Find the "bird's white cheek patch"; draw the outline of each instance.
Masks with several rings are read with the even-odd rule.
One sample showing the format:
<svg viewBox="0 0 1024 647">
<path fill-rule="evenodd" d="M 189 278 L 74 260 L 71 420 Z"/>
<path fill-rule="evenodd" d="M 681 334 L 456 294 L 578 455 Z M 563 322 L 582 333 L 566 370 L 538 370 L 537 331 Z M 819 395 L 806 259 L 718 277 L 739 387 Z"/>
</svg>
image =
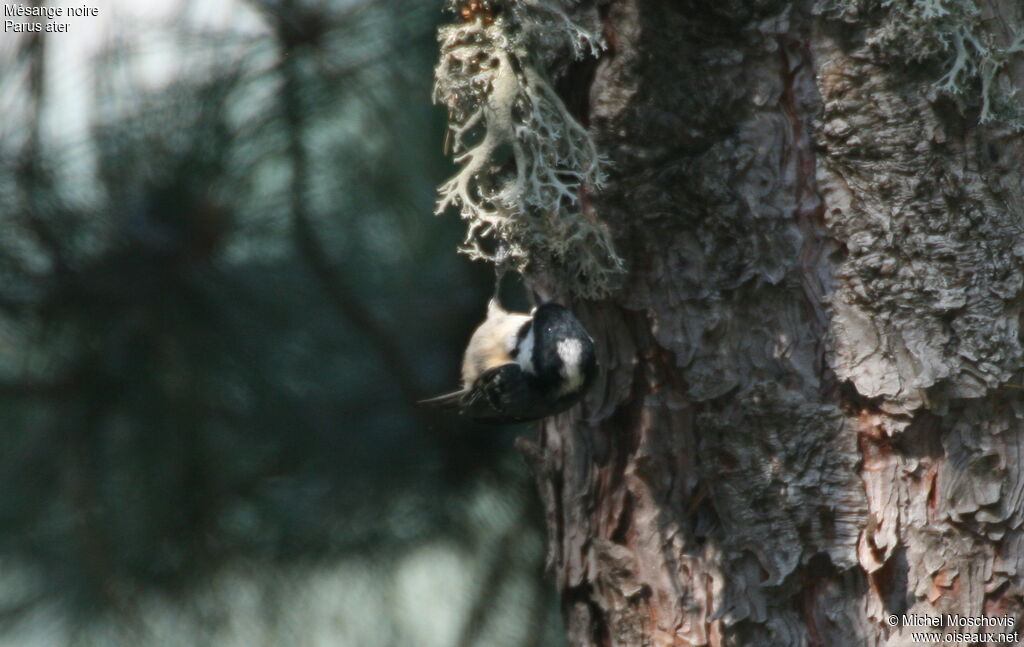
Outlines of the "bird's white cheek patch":
<svg viewBox="0 0 1024 647">
<path fill-rule="evenodd" d="M 516 357 L 517 362 L 522 368 L 524 372 L 532 374 L 536 372 L 533 363 L 534 341 L 534 331 L 531 325 L 517 350 Z"/>
<path fill-rule="evenodd" d="M 582 351 L 582 343 L 576 339 L 560 340 L 557 344 L 557 352 L 562 362 L 562 375 L 565 380 L 561 391 L 565 393 L 573 391 L 577 389 L 582 385 L 583 377 L 580 371 L 580 366 Z"/>
</svg>

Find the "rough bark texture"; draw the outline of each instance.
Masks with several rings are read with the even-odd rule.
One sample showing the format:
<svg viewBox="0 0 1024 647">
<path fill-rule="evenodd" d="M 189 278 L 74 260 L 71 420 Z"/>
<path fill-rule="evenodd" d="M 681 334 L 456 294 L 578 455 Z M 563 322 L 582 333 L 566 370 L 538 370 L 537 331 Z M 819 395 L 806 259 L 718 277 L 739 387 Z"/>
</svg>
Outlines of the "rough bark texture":
<svg viewBox="0 0 1024 647">
<path fill-rule="evenodd" d="M 1023 366 L 1020 334 L 1024 197 L 1024 143 L 1006 127 L 980 125 L 932 90 L 941 68 L 913 66 L 869 44 L 885 9 L 851 10 L 841 22 L 806 4 L 789 2 L 616 0 L 599 5 L 610 47 L 593 75 L 586 117 L 610 163 L 610 184 L 593 202 L 594 213 L 610 226 L 630 269 L 627 287 L 608 301 L 575 305 L 598 342 L 605 374 L 582 410 L 544 423 L 537 443 L 523 447 L 535 469 L 548 516 L 551 570 L 561 591 L 571 645 L 910 645 L 909 628 L 889 626 L 889 614 L 1021 615 L 1024 568 L 1024 402 L 1013 384 Z M 992 1 L 982 6 L 1004 36 L 1024 24 L 1020 6 Z"/>
</svg>

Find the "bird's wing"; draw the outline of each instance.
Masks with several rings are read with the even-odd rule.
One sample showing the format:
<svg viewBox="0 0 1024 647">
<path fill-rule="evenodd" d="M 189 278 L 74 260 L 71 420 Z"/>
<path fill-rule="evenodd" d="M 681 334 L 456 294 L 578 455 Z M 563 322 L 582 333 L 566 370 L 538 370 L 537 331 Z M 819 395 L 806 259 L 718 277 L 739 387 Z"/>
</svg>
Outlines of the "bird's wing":
<svg viewBox="0 0 1024 647">
<path fill-rule="evenodd" d="M 508 363 L 484 371 L 475 381 L 471 389 L 457 391 L 421 401 L 420 404 L 458 409 L 460 414 L 482 423 L 505 424 L 524 423 L 542 418 L 551 413 L 543 402 L 539 402 L 519 364 L 515 363 Z"/>
<path fill-rule="evenodd" d="M 476 381 L 473 388 L 463 399 L 463 413 L 479 422 L 503 424 L 525 422 L 541 417 L 531 411 L 534 398 L 520 364 L 508 363 L 485 371 Z"/>
</svg>

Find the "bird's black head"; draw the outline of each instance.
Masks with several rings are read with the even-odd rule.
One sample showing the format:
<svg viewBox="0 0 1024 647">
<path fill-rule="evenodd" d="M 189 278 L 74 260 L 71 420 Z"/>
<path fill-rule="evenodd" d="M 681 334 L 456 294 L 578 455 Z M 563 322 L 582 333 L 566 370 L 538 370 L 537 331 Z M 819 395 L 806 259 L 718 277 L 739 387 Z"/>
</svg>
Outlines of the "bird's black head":
<svg viewBox="0 0 1024 647">
<path fill-rule="evenodd" d="M 597 366 L 593 340 L 576 317 L 566 307 L 553 303 L 546 303 L 536 308 L 530 324 L 532 336 L 532 363 L 537 379 L 543 382 L 555 399 L 574 398 L 586 390 L 596 374 Z"/>
</svg>

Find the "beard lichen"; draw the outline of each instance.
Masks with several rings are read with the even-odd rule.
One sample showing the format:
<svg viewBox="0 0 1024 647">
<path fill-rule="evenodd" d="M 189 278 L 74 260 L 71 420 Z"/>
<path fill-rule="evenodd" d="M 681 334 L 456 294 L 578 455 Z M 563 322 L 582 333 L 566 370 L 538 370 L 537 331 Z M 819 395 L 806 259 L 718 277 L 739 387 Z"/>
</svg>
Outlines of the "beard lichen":
<svg viewBox="0 0 1024 647">
<path fill-rule="evenodd" d="M 588 298 L 606 295 L 623 271 L 623 262 L 616 252 L 609 231 L 587 211 L 586 196 L 600 188 L 604 178 L 603 161 L 589 132 L 571 115 L 551 84 L 541 53 L 570 53 L 574 59 L 598 55 L 603 46 L 600 36 L 572 20 L 573 0 L 508 0 L 492 11 L 472 13 L 463 11 L 464 22 L 444 26 L 439 29 L 440 58 L 435 71 L 434 100 L 448 108 L 449 140 L 459 171 L 439 187 L 438 214 L 454 206 L 469 225 L 461 251 L 474 259 L 509 263 L 521 272 L 529 268 L 553 271 L 574 294 Z"/>
</svg>

